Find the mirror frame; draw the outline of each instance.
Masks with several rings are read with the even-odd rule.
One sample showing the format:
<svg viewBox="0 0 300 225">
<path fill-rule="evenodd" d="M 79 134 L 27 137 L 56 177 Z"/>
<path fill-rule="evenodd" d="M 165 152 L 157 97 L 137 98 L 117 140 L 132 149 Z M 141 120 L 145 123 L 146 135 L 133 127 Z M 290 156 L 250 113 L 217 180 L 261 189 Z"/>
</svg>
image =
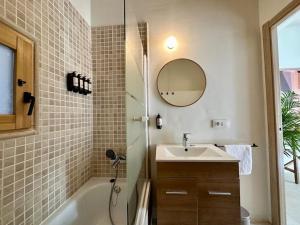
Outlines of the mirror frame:
<svg viewBox="0 0 300 225">
<path fill-rule="evenodd" d="M 161 98 L 165 102 L 172 106 L 179 107 L 187 107 L 192 105 L 199 101 L 203 96 L 206 90 L 207 85 L 207 81 L 206 74 L 202 67 L 196 62 L 190 59 L 184 58 L 176 58 L 178 59 L 174 59 L 164 64 L 164 65 L 160 70 L 156 79 L 156 85 L 158 93 Z M 158 85 L 159 78 L 163 69 L 169 64 L 178 60 L 187 60 L 193 63 L 198 66 L 201 71 L 203 72 L 204 76 L 205 86 L 203 92 L 196 101 L 195 101 L 190 104 L 179 106 L 181 105 L 175 105 L 169 102 L 165 99 L 164 99 L 160 93 Z"/>
</svg>

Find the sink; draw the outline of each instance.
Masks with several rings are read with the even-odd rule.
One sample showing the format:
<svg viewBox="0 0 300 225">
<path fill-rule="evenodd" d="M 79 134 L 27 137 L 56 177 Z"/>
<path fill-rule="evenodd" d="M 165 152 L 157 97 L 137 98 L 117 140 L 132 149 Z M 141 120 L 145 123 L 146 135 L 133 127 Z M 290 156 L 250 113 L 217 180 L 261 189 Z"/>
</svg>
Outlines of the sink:
<svg viewBox="0 0 300 225">
<path fill-rule="evenodd" d="M 165 154 L 170 157 L 221 157 L 221 156 L 218 152 L 214 151 L 211 151 L 211 149 L 207 147 L 196 147 L 187 148 L 187 150 L 186 151 L 183 147 L 177 146 L 171 146 L 165 148 Z"/>
<path fill-rule="evenodd" d="M 169 162 L 167 161 L 174 162 L 235 162 L 239 160 L 231 156 L 221 149 L 211 144 L 198 144 L 185 148 L 180 145 L 158 145 L 156 149 L 156 161 L 161 162 Z"/>
</svg>

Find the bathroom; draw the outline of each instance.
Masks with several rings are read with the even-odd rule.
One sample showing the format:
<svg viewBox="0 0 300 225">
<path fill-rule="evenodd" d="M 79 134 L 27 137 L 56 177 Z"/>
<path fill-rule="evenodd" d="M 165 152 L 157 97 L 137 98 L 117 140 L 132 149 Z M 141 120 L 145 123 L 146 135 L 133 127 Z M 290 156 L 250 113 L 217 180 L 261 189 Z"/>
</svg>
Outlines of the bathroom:
<svg viewBox="0 0 300 225">
<path fill-rule="evenodd" d="M 280 202 L 276 197 L 275 161 L 271 142 L 268 97 L 267 62 L 263 27 L 285 8 L 295 8 L 299 1 L 283 0 L 279 1 L 263 0 L 154 0 L 0 0 L 0 67 L 4 72 L 0 84 L 0 196 L 0 225 L 158 225 L 251 225 L 285 225 Z M 239 159 L 224 151 L 226 147 L 238 147 L 250 154 L 250 166 L 246 174 L 239 175 Z M 179 98 L 177 93 L 169 89 L 171 80 L 163 77 L 179 71 L 177 86 L 189 85 L 197 89 L 192 97 L 186 94 Z M 214 184 L 211 199 L 217 200 L 201 206 L 201 188 Z M 196 159 L 198 152 L 205 149 L 223 159 Z M 158 156 L 167 157 L 166 152 L 177 151 L 182 158 L 169 161 Z M 167 196 L 161 197 L 162 190 L 171 195 L 169 203 Z M 189 73 L 195 73 L 191 79 L 187 79 Z M 218 184 L 224 184 L 225 191 Z M 189 190 L 183 192 L 181 186 Z M 197 155 L 189 160 L 191 154 Z"/>
</svg>

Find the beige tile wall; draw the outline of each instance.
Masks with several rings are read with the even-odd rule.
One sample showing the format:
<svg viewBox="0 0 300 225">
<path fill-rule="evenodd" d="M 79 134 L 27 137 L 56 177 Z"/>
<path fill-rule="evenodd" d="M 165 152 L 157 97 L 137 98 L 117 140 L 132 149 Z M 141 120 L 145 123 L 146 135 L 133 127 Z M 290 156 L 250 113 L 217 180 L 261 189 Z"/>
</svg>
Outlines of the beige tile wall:
<svg viewBox="0 0 300 225">
<path fill-rule="evenodd" d="M 0 141 L 0 192 L 1 196 L 0 219 L 0 225 L 38 224 L 57 208 L 93 175 L 98 176 L 111 177 L 115 173 L 105 155 L 106 149 L 111 148 L 117 152 L 126 154 L 125 87 L 125 52 L 124 29 L 123 25 L 90 28 L 68 0 L 0 0 L 0 18 L 14 25 L 35 37 L 38 45 L 40 74 L 39 73 L 40 103 L 38 135 Z M 75 70 L 85 74 L 91 74 L 93 68 L 93 96 L 83 96 L 65 91 L 65 73 Z M 120 177 L 126 177 L 126 163 L 120 167 Z M 140 28 L 142 39 L 146 43 L 145 31 L 146 27 L 142 24 Z"/>
<path fill-rule="evenodd" d="M 94 147 L 92 165 L 94 176 L 98 176 L 109 177 L 114 176 L 115 172 L 111 165 L 110 161 L 106 157 L 104 152 L 108 149 L 112 149 L 116 152 L 126 154 L 126 128 L 125 93 L 125 53 L 124 26 L 120 25 L 114 25 L 115 26 L 92 27 L 92 55 L 93 77 L 94 83 L 93 87 L 94 121 L 94 134 L 93 139 Z M 126 164 L 122 164 L 119 170 L 121 178 L 126 176 Z"/>
<path fill-rule="evenodd" d="M 0 0 L 0 18 L 33 35 L 37 41 L 40 56 L 38 60 L 40 69 L 39 78 L 39 97 L 40 106 L 38 135 L 0 141 L 0 189 L 1 193 L 0 204 L 0 225 L 7 225 L 38 224 L 57 208 L 81 186 L 86 181 L 92 176 L 91 163 L 93 140 L 93 103 L 92 96 L 84 96 L 72 93 L 66 91 L 65 82 L 65 76 L 67 72 L 75 70 L 85 74 L 91 74 L 91 29 L 74 8 L 68 0 Z"/>
<path fill-rule="evenodd" d="M 94 119 L 93 152 L 92 167 L 94 176 L 111 177 L 115 175 L 115 169 L 112 168 L 110 160 L 107 159 L 105 153 L 107 149 L 112 149 L 116 152 L 126 154 L 126 112 L 125 67 L 125 41 L 124 36 L 125 34 L 123 25 L 113 25 L 111 26 L 92 27 L 92 64 L 94 85 L 93 86 L 93 103 Z M 147 23 L 139 23 L 139 30 L 145 53 L 147 53 Z M 119 175 L 126 178 L 126 165 L 124 162 L 119 169 Z"/>
</svg>

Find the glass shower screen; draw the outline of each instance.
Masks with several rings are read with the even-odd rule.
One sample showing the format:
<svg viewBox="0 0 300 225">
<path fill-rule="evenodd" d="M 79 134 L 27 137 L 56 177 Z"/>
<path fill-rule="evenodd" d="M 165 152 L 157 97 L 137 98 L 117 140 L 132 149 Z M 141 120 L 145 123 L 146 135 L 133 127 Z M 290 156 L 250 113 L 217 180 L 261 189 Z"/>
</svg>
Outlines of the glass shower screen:
<svg viewBox="0 0 300 225">
<path fill-rule="evenodd" d="M 136 215 L 138 211 L 138 206 L 142 195 L 142 191 L 147 179 L 146 165 L 147 143 L 147 120 L 145 119 L 147 115 L 147 98 L 146 100 L 147 80 L 144 72 L 145 60 L 141 35 L 137 21 L 130 4 L 130 1 L 127 1 L 126 20 L 126 69 L 125 73 L 126 85 L 126 121 L 127 133 L 126 131 L 127 139 L 126 138 L 127 146 L 127 184 L 128 200 L 127 215 L 128 225 L 135 225 Z"/>
</svg>

